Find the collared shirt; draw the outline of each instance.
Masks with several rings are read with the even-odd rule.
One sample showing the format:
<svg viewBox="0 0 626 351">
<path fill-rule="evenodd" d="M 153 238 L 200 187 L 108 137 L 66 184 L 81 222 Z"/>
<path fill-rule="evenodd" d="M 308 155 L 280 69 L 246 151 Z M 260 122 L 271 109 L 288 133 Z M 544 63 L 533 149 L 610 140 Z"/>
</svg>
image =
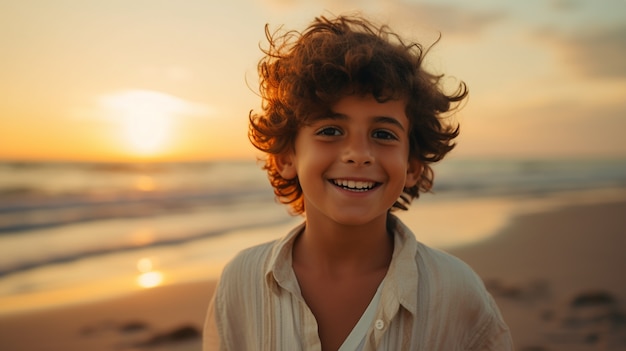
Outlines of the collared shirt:
<svg viewBox="0 0 626 351">
<path fill-rule="evenodd" d="M 510 333 L 495 303 L 481 280 L 469 266 L 453 256 L 419 243 L 411 231 L 396 217 L 389 216 L 393 228 L 394 242 L 393 256 L 382 286 L 382 292 L 373 323 L 365 338 L 364 351 L 385 350 L 453 351 L 468 350 L 501 351 L 513 350 Z M 303 223 L 281 239 L 244 250 L 225 267 L 208 311 L 204 330 L 203 351 L 229 350 L 233 351 L 256 350 L 278 351 L 321 350 L 316 320 L 303 298 L 292 265 L 292 252 L 294 241 L 304 228 Z"/>
</svg>

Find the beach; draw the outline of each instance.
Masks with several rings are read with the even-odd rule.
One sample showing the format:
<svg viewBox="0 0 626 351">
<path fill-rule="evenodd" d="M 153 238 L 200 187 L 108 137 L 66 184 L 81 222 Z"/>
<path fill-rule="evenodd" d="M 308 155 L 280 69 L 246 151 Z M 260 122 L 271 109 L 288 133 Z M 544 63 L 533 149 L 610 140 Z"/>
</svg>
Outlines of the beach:
<svg viewBox="0 0 626 351">
<path fill-rule="evenodd" d="M 516 349 L 522 351 L 575 350 L 626 350 L 626 281 L 622 272 L 626 267 L 626 198 L 594 202 L 582 202 L 517 216 L 494 235 L 482 241 L 447 249 L 473 267 L 483 279 L 497 302 L 512 333 Z M 120 297 L 57 308 L 0 316 L 0 345 L 6 351 L 59 350 L 200 350 L 204 314 L 215 285 L 215 280 L 164 286 L 142 290 Z"/>
<path fill-rule="evenodd" d="M 517 350 L 537 351 L 560 350 L 566 351 L 587 350 L 626 350 L 626 279 L 624 279 L 626 239 L 626 201 L 608 203 L 576 205 L 547 212 L 517 217 L 497 235 L 483 242 L 450 251 L 471 265 L 483 279 L 497 302 L 512 333 Z"/>
</svg>

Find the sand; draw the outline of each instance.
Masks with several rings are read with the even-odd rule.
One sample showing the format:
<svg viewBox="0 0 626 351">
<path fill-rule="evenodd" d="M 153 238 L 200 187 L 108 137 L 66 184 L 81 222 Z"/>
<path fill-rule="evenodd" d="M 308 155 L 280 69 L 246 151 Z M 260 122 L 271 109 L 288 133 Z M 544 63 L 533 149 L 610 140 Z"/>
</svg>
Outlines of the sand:
<svg viewBox="0 0 626 351">
<path fill-rule="evenodd" d="M 200 282 L 153 288 L 109 300 L 22 314 L 0 317 L 0 350 L 7 351 L 58 351 L 70 351 L 141 350 L 145 349 L 158 350 L 200 350 L 200 333 L 207 306 L 214 289 L 215 282 Z M 158 338 L 159 335 L 170 336 Z"/>
<path fill-rule="evenodd" d="M 483 278 L 498 303 L 511 329 L 517 351 L 592 350 L 626 350 L 626 202 L 574 206 L 550 212 L 518 217 L 503 231 L 487 240 L 467 246 L 448 250 L 472 266 Z M 214 287 L 214 282 L 199 282 L 150 289 L 119 298 L 98 302 L 0 317 L 0 349 L 8 351 L 35 350 L 63 351 L 86 350 L 94 351 L 117 350 L 201 350 L 200 333 L 205 311 Z"/>
<path fill-rule="evenodd" d="M 550 212 L 518 217 L 503 231 L 489 240 L 449 251 L 472 266 L 483 279 L 497 301 L 512 332 L 517 350 L 537 351 L 546 350 L 626 350 L 626 201 L 602 204 L 573 206 Z"/>
</svg>

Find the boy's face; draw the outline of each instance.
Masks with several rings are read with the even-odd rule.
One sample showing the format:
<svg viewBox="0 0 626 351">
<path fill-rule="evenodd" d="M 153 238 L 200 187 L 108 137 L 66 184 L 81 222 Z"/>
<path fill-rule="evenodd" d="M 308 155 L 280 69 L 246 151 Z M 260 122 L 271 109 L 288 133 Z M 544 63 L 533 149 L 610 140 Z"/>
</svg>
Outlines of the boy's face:
<svg viewBox="0 0 626 351">
<path fill-rule="evenodd" d="M 359 225 L 369 223 L 386 215 L 405 187 L 411 187 L 416 184 L 422 168 L 417 160 L 409 160 L 409 121 L 405 112 L 405 101 L 395 100 L 379 103 L 371 96 L 347 96 L 337 102 L 331 109 L 333 114 L 300 129 L 295 142 L 295 151 L 282 157 L 279 161 L 282 177 L 289 179 L 297 176 L 303 191 L 305 210 L 307 219 L 328 219 L 334 222 L 346 225 Z"/>
</svg>

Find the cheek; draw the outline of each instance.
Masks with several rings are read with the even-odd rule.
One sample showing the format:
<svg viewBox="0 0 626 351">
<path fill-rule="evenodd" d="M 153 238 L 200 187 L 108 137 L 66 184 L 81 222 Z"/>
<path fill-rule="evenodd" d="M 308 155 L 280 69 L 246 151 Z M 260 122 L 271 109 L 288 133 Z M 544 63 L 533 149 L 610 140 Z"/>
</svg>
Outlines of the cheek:
<svg viewBox="0 0 626 351">
<path fill-rule="evenodd" d="M 410 171 L 410 165 L 408 159 L 407 161 L 408 156 L 398 153 L 398 154 L 392 157 L 389 157 L 385 159 L 388 169 L 392 170 L 396 178 L 404 183 L 407 178 L 407 175 Z"/>
</svg>

